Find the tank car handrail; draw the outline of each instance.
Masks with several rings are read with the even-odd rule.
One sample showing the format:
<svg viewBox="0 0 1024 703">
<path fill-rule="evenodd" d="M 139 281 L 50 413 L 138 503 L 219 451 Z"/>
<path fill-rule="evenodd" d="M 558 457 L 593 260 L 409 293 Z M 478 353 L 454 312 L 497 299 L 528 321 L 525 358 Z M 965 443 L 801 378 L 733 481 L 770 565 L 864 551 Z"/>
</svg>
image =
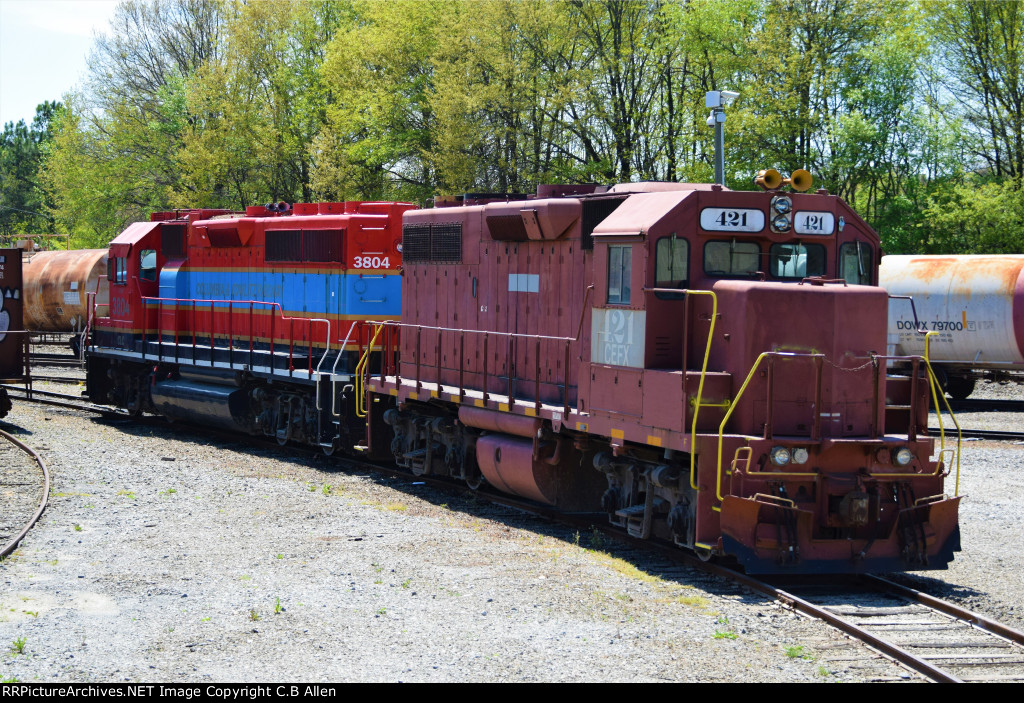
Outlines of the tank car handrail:
<svg viewBox="0 0 1024 703">
<path fill-rule="evenodd" d="M 925 328 L 919 320 L 916 310 L 916 306 L 912 296 L 906 295 L 893 294 L 889 293 L 888 295 L 889 299 L 904 299 L 909 301 L 914 319 L 915 332 L 916 331 L 920 333 L 925 333 Z"/>
</svg>

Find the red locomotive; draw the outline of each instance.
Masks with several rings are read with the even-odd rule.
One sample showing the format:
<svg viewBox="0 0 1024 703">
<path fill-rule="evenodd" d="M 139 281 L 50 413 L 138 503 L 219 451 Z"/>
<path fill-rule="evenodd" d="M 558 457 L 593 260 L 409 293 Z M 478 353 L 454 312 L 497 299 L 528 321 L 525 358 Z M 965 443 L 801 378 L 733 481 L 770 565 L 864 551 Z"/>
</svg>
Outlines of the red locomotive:
<svg viewBox="0 0 1024 703">
<path fill-rule="evenodd" d="M 445 475 L 575 511 L 600 512 L 638 537 L 667 540 L 706 555 L 730 555 L 751 572 L 856 572 L 943 568 L 959 548 L 958 498 L 943 494 L 954 453 L 926 433 L 931 380 L 921 357 L 907 357 L 912 372 L 897 377 L 886 370 L 886 292 L 877 287 L 880 239 L 843 201 L 826 193 L 783 192 L 761 180 L 768 192 L 736 192 L 710 185 L 644 183 L 613 186 L 544 186 L 530 198 L 468 194 L 460 202 L 426 210 L 386 202 L 254 207 L 245 214 L 210 211 L 159 213 L 127 230 L 110 244 L 110 304 L 94 306 L 88 343 L 88 393 L 93 400 L 321 446 L 327 453 L 359 444 L 419 474 Z"/>
<path fill-rule="evenodd" d="M 359 443 L 365 424 L 354 414 L 356 367 L 368 343 L 366 320 L 398 319 L 400 308 L 400 217 L 410 204 L 350 202 L 251 207 L 244 213 L 210 210 L 153 213 L 150 222 L 135 223 L 111 242 L 108 262 L 109 304 L 93 304 L 88 343 L 87 393 L 92 400 L 277 438 L 282 444 L 294 440 L 321 446 L 327 453 Z"/>
<path fill-rule="evenodd" d="M 515 201 L 469 196 L 458 206 L 406 212 L 403 222 L 404 270 L 402 321 L 381 325 L 385 349 L 399 339 L 400 353 L 369 379 L 371 438 L 385 438 L 384 424 L 392 428 L 391 450 L 397 462 L 415 472 L 448 475 L 571 510 L 601 510 L 636 537 L 665 539 L 707 555 L 733 556 L 750 572 L 862 572 L 945 567 L 959 547 L 958 498 L 943 495 L 953 449 L 934 457 L 935 441 L 926 431 L 929 383 L 921 357 L 910 358 L 914 373 L 899 378 L 886 373 L 886 292 L 876 286 L 880 244 L 877 234 L 839 198 L 824 193 L 736 192 L 710 185 L 639 183 L 611 187 L 541 188 L 536 196 Z"/>
</svg>

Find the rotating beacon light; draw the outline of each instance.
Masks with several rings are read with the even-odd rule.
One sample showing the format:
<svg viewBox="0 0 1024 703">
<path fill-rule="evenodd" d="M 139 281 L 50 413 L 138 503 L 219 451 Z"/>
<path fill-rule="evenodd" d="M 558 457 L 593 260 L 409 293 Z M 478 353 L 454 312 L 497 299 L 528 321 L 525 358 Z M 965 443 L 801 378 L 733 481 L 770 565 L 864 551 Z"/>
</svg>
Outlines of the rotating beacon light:
<svg viewBox="0 0 1024 703">
<path fill-rule="evenodd" d="M 738 92 L 725 90 L 715 90 L 706 92 L 706 107 L 711 108 L 707 123 L 708 127 L 713 127 L 715 131 L 715 151 L 714 158 L 715 184 L 724 185 L 724 124 L 726 120 L 725 108 L 730 106 L 740 94 Z"/>
</svg>

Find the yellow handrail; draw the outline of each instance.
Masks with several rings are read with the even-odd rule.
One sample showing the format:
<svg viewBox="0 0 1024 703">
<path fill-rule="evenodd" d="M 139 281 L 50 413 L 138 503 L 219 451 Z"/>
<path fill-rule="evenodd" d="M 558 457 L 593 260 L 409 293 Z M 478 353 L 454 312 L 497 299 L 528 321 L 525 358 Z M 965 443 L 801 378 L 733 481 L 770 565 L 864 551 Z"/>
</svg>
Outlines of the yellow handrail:
<svg viewBox="0 0 1024 703">
<path fill-rule="evenodd" d="M 376 331 L 359 361 L 355 370 L 355 382 L 356 386 L 355 393 L 356 406 L 355 411 L 357 417 L 364 418 L 368 415 L 365 399 L 363 374 L 367 365 L 370 354 L 385 325 L 383 323 L 377 326 Z"/>
<path fill-rule="evenodd" d="M 929 375 L 929 383 L 938 420 L 940 432 L 940 459 L 945 450 L 945 435 L 941 408 L 937 399 L 941 395 L 942 400 L 958 432 L 956 455 L 955 495 L 959 495 L 960 456 L 962 448 L 962 430 L 945 396 L 945 392 L 938 394 L 936 389 L 939 385 L 930 363 L 930 338 L 939 333 L 934 331 L 926 332 L 924 361 Z"/>
<path fill-rule="evenodd" d="M 753 376 L 763 359 L 770 355 L 774 354 L 774 352 L 762 352 L 757 358 L 731 405 L 727 411 L 720 425 L 718 436 L 717 459 L 716 472 L 717 476 L 716 483 L 716 496 L 719 502 L 724 499 L 721 492 L 722 460 L 723 441 L 724 427 L 730 418 L 732 413 L 746 389 Z"/>
<path fill-rule="evenodd" d="M 695 443 L 697 420 L 701 403 L 704 383 L 717 315 L 717 296 L 713 291 L 695 290 L 687 290 L 685 295 L 710 295 L 712 299 L 712 311 L 709 331 L 704 355 L 696 400 L 694 407 L 691 433 L 690 454 L 690 485 L 693 490 L 699 490 L 695 477 L 695 464 L 696 448 Z M 685 384 L 686 369 L 683 369 L 683 378 Z"/>
</svg>

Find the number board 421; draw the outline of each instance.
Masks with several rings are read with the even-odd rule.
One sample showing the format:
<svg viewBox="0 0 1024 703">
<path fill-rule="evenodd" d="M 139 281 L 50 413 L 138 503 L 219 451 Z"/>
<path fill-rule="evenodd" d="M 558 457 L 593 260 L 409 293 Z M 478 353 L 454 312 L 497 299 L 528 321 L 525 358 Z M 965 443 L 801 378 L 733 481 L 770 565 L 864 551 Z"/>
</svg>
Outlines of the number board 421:
<svg viewBox="0 0 1024 703">
<path fill-rule="evenodd" d="M 717 208 L 709 207 L 703 209 L 700 214 L 700 227 L 706 231 L 752 232 L 761 232 L 764 228 L 765 216 L 762 210 L 750 208 Z"/>
</svg>

